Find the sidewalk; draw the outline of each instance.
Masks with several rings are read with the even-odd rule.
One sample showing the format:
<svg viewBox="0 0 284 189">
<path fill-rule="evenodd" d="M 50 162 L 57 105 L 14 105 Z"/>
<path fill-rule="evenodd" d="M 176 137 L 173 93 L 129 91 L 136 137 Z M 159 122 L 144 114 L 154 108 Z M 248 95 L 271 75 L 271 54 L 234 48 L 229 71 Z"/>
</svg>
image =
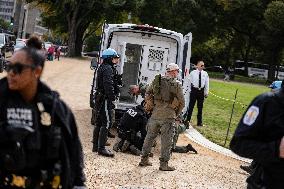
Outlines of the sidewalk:
<svg viewBox="0 0 284 189">
<path fill-rule="evenodd" d="M 243 158 L 235 154 L 230 150 L 228 149 L 218 145 L 212 142 L 207 139 L 202 135 L 195 129 L 191 126 L 189 126 L 189 127 L 184 134 L 191 140 L 196 143 L 206 148 L 211 150 L 222 154 L 226 156 L 228 156 L 241 161 L 249 163 L 252 161 L 251 159 Z"/>
</svg>

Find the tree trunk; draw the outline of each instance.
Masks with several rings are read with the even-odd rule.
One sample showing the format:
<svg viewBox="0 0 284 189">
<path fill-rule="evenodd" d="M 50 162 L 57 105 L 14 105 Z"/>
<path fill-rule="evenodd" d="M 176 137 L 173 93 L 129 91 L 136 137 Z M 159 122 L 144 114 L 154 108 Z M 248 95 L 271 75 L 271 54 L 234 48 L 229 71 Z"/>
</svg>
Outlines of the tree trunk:
<svg viewBox="0 0 284 189">
<path fill-rule="evenodd" d="M 83 43 L 83 37 L 86 30 L 89 25 L 90 21 L 84 22 L 83 23 L 81 19 L 85 19 L 83 18 L 78 18 L 74 16 L 73 16 L 72 20 L 69 23 L 69 30 L 68 49 L 68 56 L 71 57 L 80 57 L 81 55 Z M 77 23 L 82 23 L 80 24 Z"/>
<path fill-rule="evenodd" d="M 267 62 L 269 62 L 268 79 L 268 81 L 272 81 L 275 80 L 276 76 L 275 77 L 276 67 L 279 67 L 279 60 L 281 55 L 281 51 L 276 45 L 276 47 L 270 50 L 268 54 L 268 57 Z"/>
<path fill-rule="evenodd" d="M 68 45 L 68 56 L 71 57 L 75 57 L 76 55 L 75 44 L 76 46 L 76 30 L 75 28 L 71 28 L 73 29 L 69 30 L 69 34 Z"/>
<path fill-rule="evenodd" d="M 248 65 L 250 50 L 251 52 L 251 44 L 249 40 L 249 43 L 245 53 L 244 61 L 245 65 L 245 72 L 246 76 L 250 76 L 248 74 L 248 69 L 249 65 Z"/>
<path fill-rule="evenodd" d="M 77 29 L 77 37 L 75 43 L 76 44 L 75 48 L 75 52 L 76 56 L 81 56 L 82 49 L 83 45 L 83 39 L 84 31 L 80 31 L 80 28 L 79 31 Z"/>
<path fill-rule="evenodd" d="M 275 65 L 270 64 L 269 66 L 268 75 L 268 79 L 269 83 L 273 81 L 274 81 L 275 77 L 275 72 L 276 68 L 275 70 Z"/>
</svg>

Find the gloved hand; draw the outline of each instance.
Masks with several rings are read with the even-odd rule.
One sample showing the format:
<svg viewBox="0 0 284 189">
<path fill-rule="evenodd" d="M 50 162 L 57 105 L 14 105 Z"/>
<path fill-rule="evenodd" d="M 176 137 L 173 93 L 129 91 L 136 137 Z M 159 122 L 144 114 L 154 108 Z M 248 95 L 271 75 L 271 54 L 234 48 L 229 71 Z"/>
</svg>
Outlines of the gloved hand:
<svg viewBox="0 0 284 189">
<path fill-rule="evenodd" d="M 85 186 L 74 186 L 73 189 L 87 189 L 87 187 Z"/>
</svg>

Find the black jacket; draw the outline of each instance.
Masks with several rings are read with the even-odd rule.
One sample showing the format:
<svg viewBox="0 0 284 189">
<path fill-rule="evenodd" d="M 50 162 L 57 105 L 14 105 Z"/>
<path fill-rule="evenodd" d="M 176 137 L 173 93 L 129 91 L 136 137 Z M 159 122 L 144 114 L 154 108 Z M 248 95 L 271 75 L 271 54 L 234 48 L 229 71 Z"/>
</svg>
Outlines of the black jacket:
<svg viewBox="0 0 284 189">
<path fill-rule="evenodd" d="M 143 136 L 146 135 L 146 126 L 148 119 L 143 107 L 140 105 L 137 106 L 129 109 L 125 112 L 120 121 L 119 128 L 120 131 L 127 132 L 133 131 L 136 133 L 140 131 Z"/>
<path fill-rule="evenodd" d="M 99 91 L 103 93 L 108 101 L 114 101 L 116 98 L 118 92 L 117 89 L 117 83 L 113 82 L 115 81 L 115 75 L 114 70 L 115 68 L 111 65 L 107 63 L 104 63 L 100 65 L 97 72 L 97 91 Z"/>
<path fill-rule="evenodd" d="M 279 148 L 281 139 L 284 135 L 284 87 L 278 93 L 266 93 L 259 96 L 254 99 L 247 110 L 247 111 L 241 119 L 230 144 L 232 151 L 241 156 L 255 160 L 259 165 L 259 171 L 263 172 L 256 176 L 253 174 L 248 180 L 248 182 L 258 180 L 260 179 L 263 184 L 266 188 L 279 189 L 284 189 L 284 159 L 279 157 Z M 257 177 L 264 177 L 262 178 L 256 178 Z"/>
<path fill-rule="evenodd" d="M 71 111 L 63 101 L 59 99 L 59 94 L 53 91 L 46 85 L 39 81 L 37 92 L 34 101 L 30 103 L 25 102 L 20 95 L 16 92 L 9 90 L 7 80 L 6 78 L 0 80 L 0 123 L 10 125 L 19 123 L 29 125 L 37 131 L 35 132 L 42 132 L 43 128 L 46 127 L 42 122 L 41 114 L 37 104 L 42 103 L 46 112 L 47 112 L 51 115 L 51 119 L 54 125 L 61 128 L 62 148 L 60 151 L 60 158 L 65 157 L 61 161 L 63 165 L 63 174 L 68 181 L 68 185 L 64 188 L 71 188 L 74 186 L 83 186 L 85 181 L 85 176 L 83 172 L 83 156 L 81 143 L 78 136 L 77 127 L 73 113 Z M 47 162 L 41 162 L 44 164 Z"/>
</svg>

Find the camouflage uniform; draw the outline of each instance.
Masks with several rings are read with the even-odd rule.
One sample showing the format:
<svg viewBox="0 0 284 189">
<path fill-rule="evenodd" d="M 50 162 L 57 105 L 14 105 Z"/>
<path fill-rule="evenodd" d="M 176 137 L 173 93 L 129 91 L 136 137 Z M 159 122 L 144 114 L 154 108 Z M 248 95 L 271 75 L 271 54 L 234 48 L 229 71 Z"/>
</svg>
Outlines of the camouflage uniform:
<svg viewBox="0 0 284 189">
<path fill-rule="evenodd" d="M 147 127 L 147 134 L 143 145 L 142 152 L 142 157 L 141 161 L 139 165 L 144 166 L 151 165 L 148 161 L 148 157 L 155 139 L 161 130 L 161 152 L 160 161 L 162 164 L 165 161 L 166 165 L 170 158 L 173 139 L 175 127 L 175 120 L 180 113 L 181 113 L 185 103 L 181 83 L 176 80 L 176 79 L 164 76 L 160 76 L 157 80 L 157 75 L 151 85 L 147 89 L 146 95 L 154 95 L 154 103 L 155 105 L 153 110 L 152 115 L 148 122 Z M 175 105 L 173 107 L 173 101 L 175 101 Z M 159 89 L 157 93 L 157 91 L 157 85 Z M 156 83 L 159 82 L 159 84 Z"/>
<path fill-rule="evenodd" d="M 175 125 L 176 123 L 174 138 L 173 136 L 172 152 L 183 153 L 193 152 L 197 154 L 198 153 L 193 147 L 191 144 L 187 144 L 186 146 L 177 146 L 176 144 L 178 140 L 179 135 L 184 132 L 185 132 L 186 129 L 188 129 L 188 126 L 187 126 L 183 123 L 176 122 Z"/>
<path fill-rule="evenodd" d="M 175 130 L 173 140 L 172 149 L 175 149 L 176 148 L 176 144 L 178 140 L 179 135 L 184 132 L 185 132 L 186 128 L 187 129 L 185 125 L 181 123 L 182 124 L 175 123 L 176 127 L 175 125 Z"/>
</svg>

